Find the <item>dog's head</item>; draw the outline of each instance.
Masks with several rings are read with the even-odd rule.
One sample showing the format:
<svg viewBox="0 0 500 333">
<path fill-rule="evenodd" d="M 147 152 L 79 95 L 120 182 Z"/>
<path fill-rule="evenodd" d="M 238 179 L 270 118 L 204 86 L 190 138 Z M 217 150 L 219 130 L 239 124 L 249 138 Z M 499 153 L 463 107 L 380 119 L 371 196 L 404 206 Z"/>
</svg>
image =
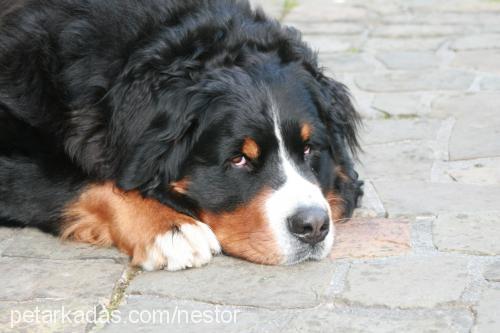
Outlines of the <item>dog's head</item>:
<svg viewBox="0 0 500 333">
<path fill-rule="evenodd" d="M 357 176 L 352 168 L 349 151 L 356 149 L 356 127 L 358 116 L 343 85 L 325 76 L 317 65 L 315 54 L 301 41 L 297 32 L 259 18 L 257 12 L 255 19 L 260 24 L 239 35 L 226 26 L 217 26 L 190 34 L 167 33 L 156 42 L 133 55 L 120 79 L 107 98 L 115 110 L 112 120 L 115 137 L 113 145 L 122 147 L 116 158 L 118 185 L 127 190 L 136 189 L 210 225 L 226 253 L 256 262 L 275 264 L 292 264 L 308 258 L 321 259 L 330 251 L 334 235 L 334 221 L 350 215 L 356 201 L 358 188 Z"/>
</svg>

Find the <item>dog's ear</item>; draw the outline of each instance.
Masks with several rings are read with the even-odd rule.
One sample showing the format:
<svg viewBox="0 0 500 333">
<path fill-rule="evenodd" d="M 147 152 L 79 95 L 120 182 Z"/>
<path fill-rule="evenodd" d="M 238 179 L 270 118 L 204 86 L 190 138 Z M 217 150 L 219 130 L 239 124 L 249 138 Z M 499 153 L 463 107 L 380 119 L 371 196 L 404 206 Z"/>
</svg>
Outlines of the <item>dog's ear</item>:
<svg viewBox="0 0 500 333">
<path fill-rule="evenodd" d="M 346 161 L 350 161 L 349 152 L 355 157 L 360 150 L 358 138 L 358 129 L 361 122 L 361 117 L 354 107 L 348 90 L 346 86 L 322 74 L 317 72 L 314 86 L 311 90 L 312 94 L 321 117 L 327 128 L 329 136 L 331 153 L 334 159 L 338 164 L 342 164 Z"/>
<path fill-rule="evenodd" d="M 159 126 L 155 126 L 147 130 L 133 146 L 130 150 L 130 156 L 125 161 L 119 171 L 117 180 L 118 186 L 125 190 L 139 189 L 143 192 L 148 192 L 160 186 L 167 188 L 170 183 L 180 178 L 182 165 L 188 156 L 192 146 L 192 135 L 194 135 L 194 123 L 188 124 L 177 123 L 158 127 Z M 182 126 L 186 129 L 183 134 L 176 133 Z"/>
<path fill-rule="evenodd" d="M 141 97 L 136 96 L 134 106 L 137 110 L 130 110 L 131 117 L 126 121 L 127 109 L 119 111 L 125 113 L 118 118 L 128 122 L 125 126 L 115 125 L 121 128 L 122 133 L 118 136 L 127 146 L 125 156 L 121 157 L 121 164 L 117 172 L 117 185 L 125 190 L 137 189 L 144 193 L 149 193 L 159 187 L 167 188 L 172 181 L 178 180 L 181 175 L 181 168 L 193 146 L 198 127 L 198 118 L 201 112 L 194 102 L 198 99 L 190 93 L 190 89 L 173 89 L 148 96 L 144 91 Z M 142 105 L 136 105 L 141 100 L 147 102 Z M 120 146 L 120 141 L 115 143 Z M 123 105 L 124 108 L 131 107 Z"/>
<path fill-rule="evenodd" d="M 350 94 L 346 86 L 338 82 L 321 74 L 317 74 L 317 79 L 321 87 L 317 101 L 320 111 L 320 113 L 330 132 L 331 149 L 337 150 L 333 153 L 338 154 L 341 147 L 347 146 L 355 157 L 360 149 L 358 138 L 358 130 L 361 119 L 359 114 L 353 105 Z"/>
</svg>

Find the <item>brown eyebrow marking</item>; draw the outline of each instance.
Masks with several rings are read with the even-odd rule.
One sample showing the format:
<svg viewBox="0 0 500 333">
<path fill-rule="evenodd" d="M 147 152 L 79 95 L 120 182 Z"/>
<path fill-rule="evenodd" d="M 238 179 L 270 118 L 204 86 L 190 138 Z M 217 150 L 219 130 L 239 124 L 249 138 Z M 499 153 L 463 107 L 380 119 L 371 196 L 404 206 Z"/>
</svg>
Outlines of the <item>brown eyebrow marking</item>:
<svg viewBox="0 0 500 333">
<path fill-rule="evenodd" d="M 255 159 L 259 157 L 260 153 L 260 148 L 256 142 L 252 139 L 248 137 L 244 139 L 244 142 L 242 147 L 242 151 L 245 155 L 251 159 Z"/>
<path fill-rule="evenodd" d="M 306 123 L 303 123 L 301 129 L 301 134 L 300 132 L 301 137 L 304 142 L 309 140 L 311 136 L 312 132 L 312 128 L 310 124 Z"/>
</svg>

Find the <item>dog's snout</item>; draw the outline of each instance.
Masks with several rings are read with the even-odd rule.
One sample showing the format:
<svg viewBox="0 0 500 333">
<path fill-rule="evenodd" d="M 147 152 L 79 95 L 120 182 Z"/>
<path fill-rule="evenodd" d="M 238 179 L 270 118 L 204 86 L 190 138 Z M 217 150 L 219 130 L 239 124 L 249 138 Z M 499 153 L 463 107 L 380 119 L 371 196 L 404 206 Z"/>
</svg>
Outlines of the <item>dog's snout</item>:
<svg viewBox="0 0 500 333">
<path fill-rule="evenodd" d="M 288 218 L 288 227 L 291 233 L 301 241 L 313 245 L 324 240 L 329 231 L 329 227 L 330 223 L 328 213 L 324 209 L 313 207 L 307 207 L 298 210 L 296 213 Z"/>
</svg>

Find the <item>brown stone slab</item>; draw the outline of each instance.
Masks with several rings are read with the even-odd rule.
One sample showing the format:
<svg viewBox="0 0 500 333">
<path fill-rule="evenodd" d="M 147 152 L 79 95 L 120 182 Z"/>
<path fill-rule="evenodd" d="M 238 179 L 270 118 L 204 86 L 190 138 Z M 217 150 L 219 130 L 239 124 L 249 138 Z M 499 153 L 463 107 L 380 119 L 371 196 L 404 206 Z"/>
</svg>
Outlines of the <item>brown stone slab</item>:
<svg viewBox="0 0 500 333">
<path fill-rule="evenodd" d="M 407 220 L 399 219 L 354 219 L 344 223 L 337 223 L 336 228 L 336 240 L 330 256 L 332 259 L 349 258 L 364 258 L 394 256 L 401 255 L 409 251 L 411 247 L 410 242 L 410 225 Z"/>
</svg>

